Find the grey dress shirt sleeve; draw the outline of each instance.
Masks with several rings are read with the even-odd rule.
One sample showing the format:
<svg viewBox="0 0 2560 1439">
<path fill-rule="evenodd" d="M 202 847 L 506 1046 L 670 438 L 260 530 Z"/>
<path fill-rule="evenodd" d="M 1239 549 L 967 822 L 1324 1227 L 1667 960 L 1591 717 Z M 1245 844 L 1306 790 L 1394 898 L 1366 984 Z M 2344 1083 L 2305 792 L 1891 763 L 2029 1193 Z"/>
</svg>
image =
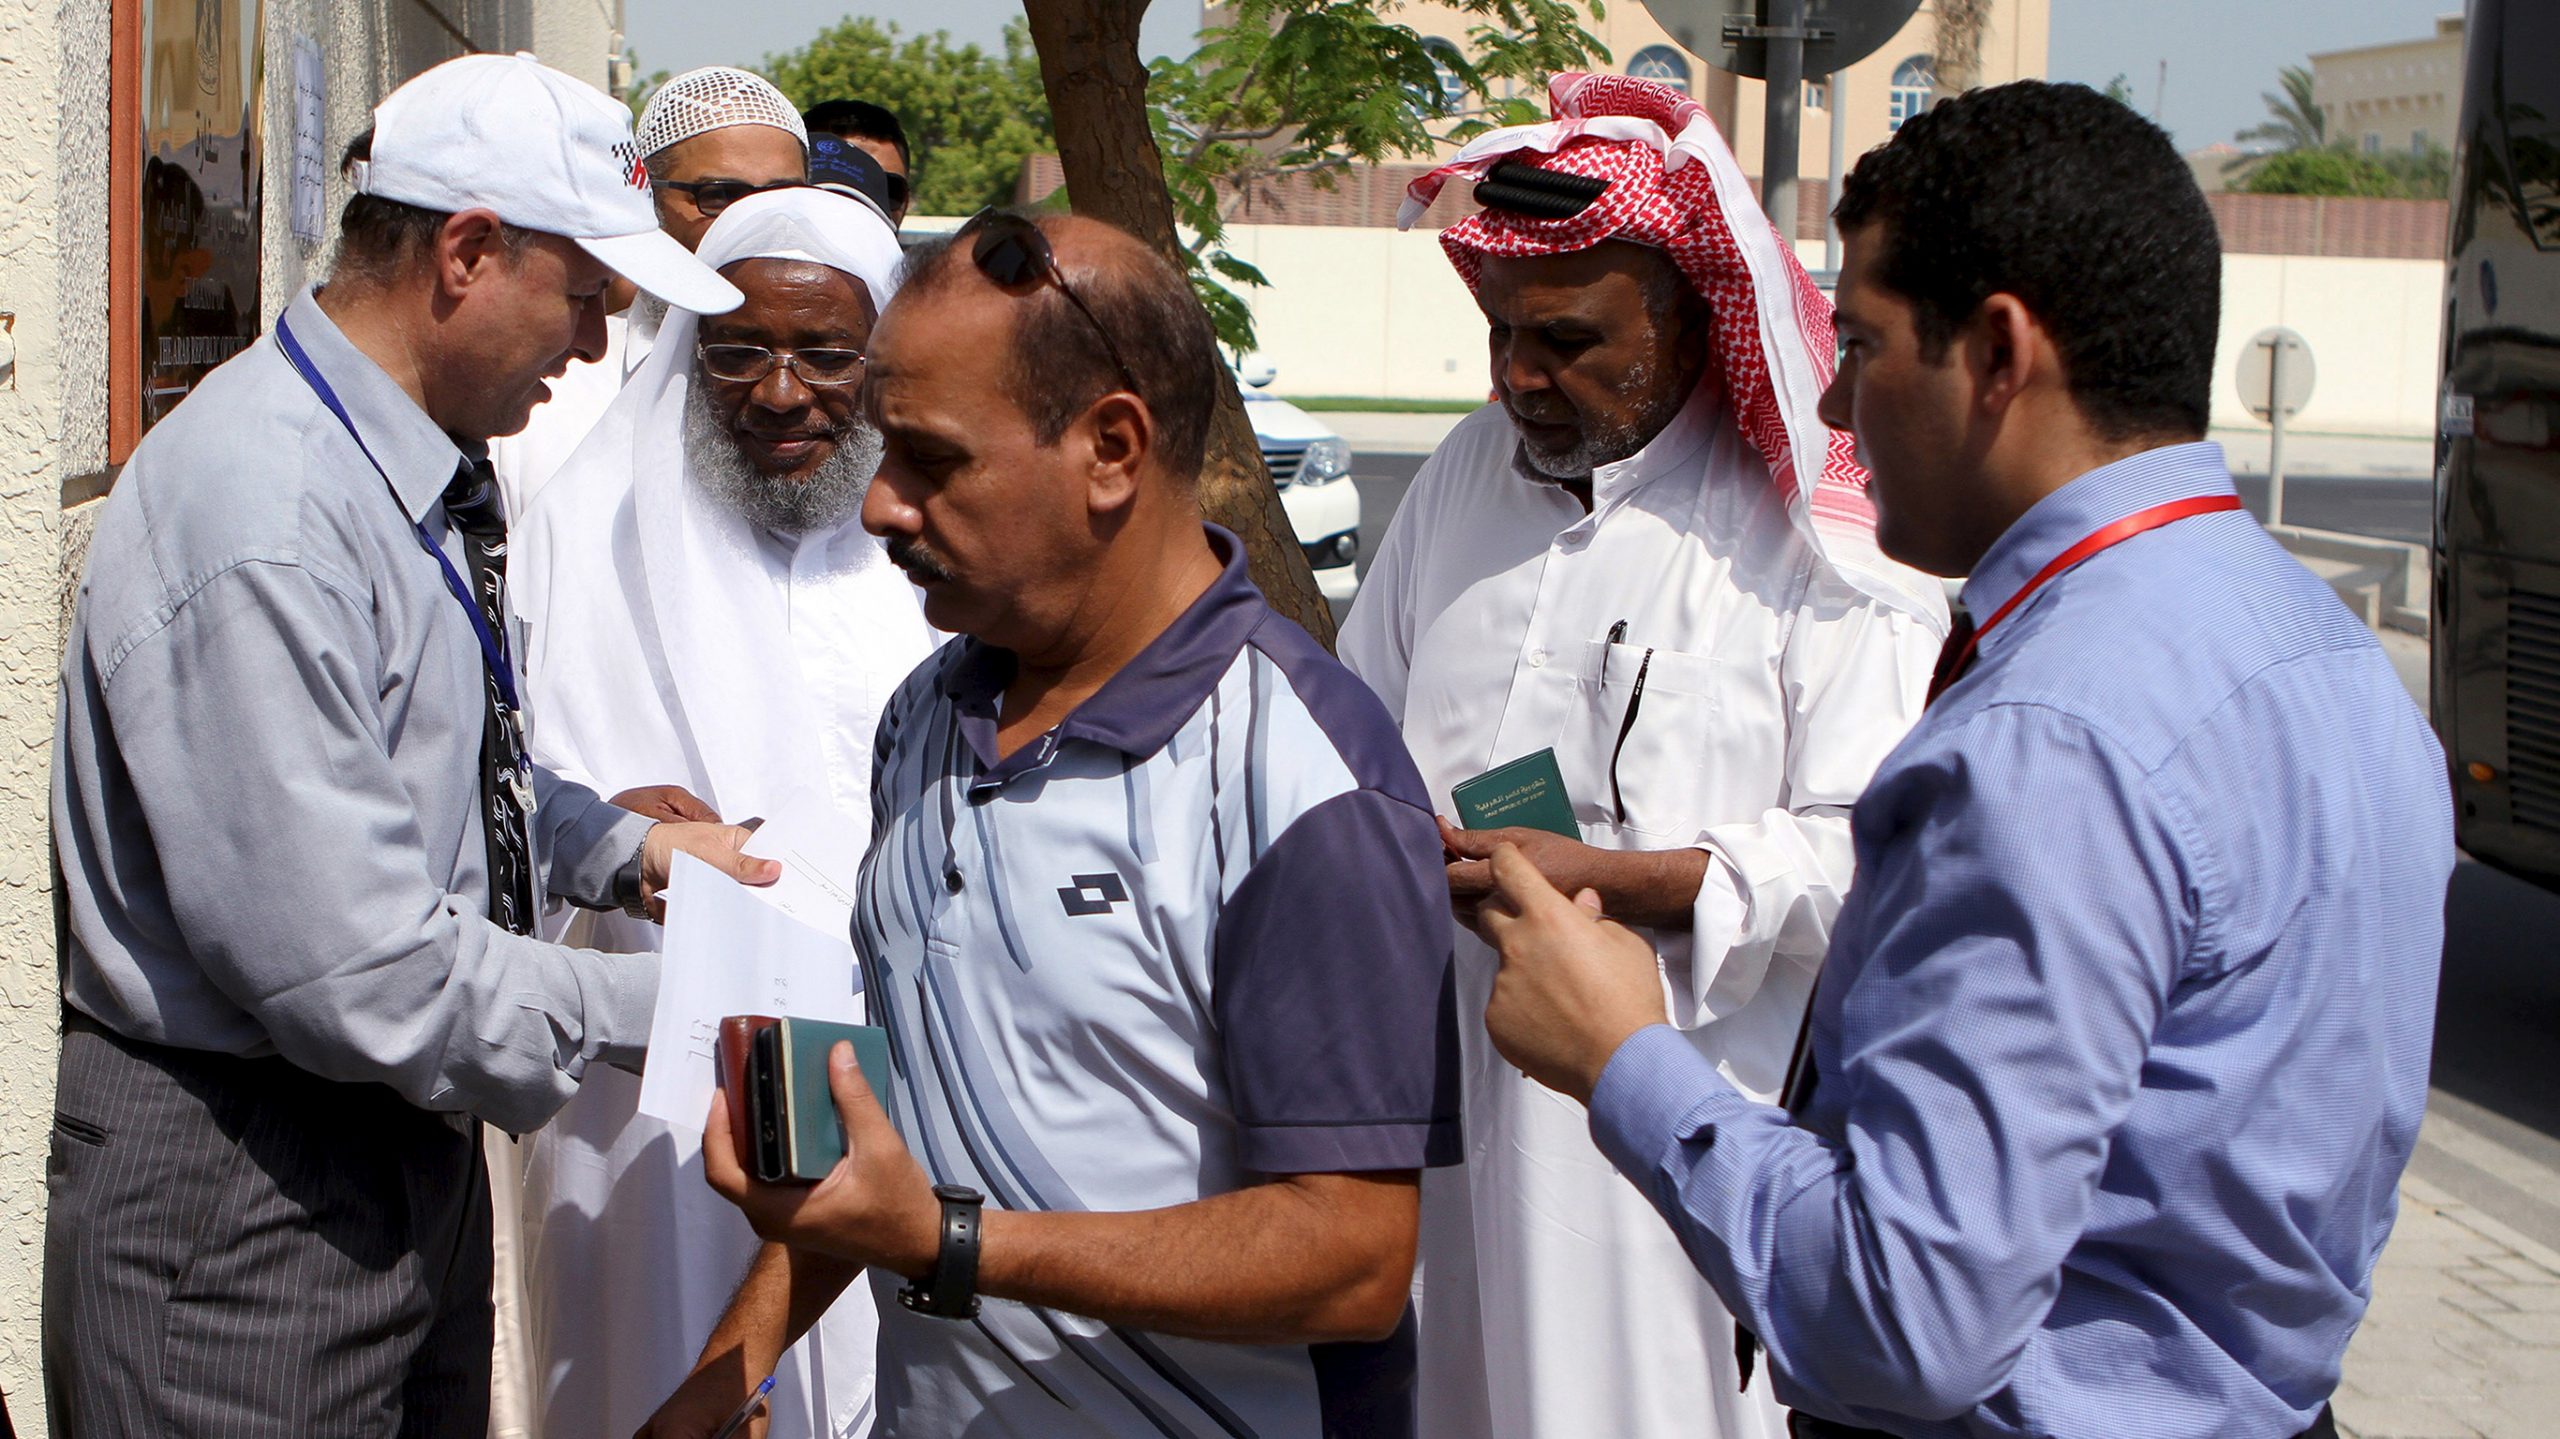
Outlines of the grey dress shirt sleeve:
<svg viewBox="0 0 2560 1439">
<path fill-rule="evenodd" d="M 654 821 L 616 807 L 579 782 L 562 777 L 538 762 L 534 767 L 535 815 L 545 857 L 543 877 L 551 894 L 587 908 L 602 909 L 615 907 L 614 881 L 618 871 L 635 858 Z"/>
<path fill-rule="evenodd" d="M 297 563 L 249 559 L 205 580 L 162 626 L 134 640 L 103 677 L 105 707 L 179 935 L 207 980 L 262 1027 L 283 1058 L 330 1079 L 382 1082 L 425 1108 L 469 1111 L 512 1131 L 536 1127 L 567 1101 L 590 1060 L 636 1058 L 645 1044 L 657 977 L 655 956 L 593 954 L 509 934 L 487 920 L 477 899 L 446 890 L 456 857 L 428 853 L 415 800 L 393 767 L 368 595 Z M 615 819 L 591 792 L 568 785 L 546 830 L 563 849 L 577 887 L 594 892 L 647 826 L 637 815 Z M 405 725 L 439 721 L 411 713 Z"/>
</svg>

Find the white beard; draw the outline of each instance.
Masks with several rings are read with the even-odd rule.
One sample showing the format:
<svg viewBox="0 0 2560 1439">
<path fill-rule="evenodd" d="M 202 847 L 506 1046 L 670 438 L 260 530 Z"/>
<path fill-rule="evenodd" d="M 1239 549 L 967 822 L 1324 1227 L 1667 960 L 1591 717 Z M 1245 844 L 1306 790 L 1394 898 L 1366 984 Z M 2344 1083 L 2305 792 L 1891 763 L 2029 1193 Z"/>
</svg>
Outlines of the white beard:
<svg viewBox="0 0 2560 1439">
<path fill-rule="evenodd" d="M 756 468 L 709 405 L 706 388 L 697 376 L 685 399 L 684 451 L 688 471 L 694 482 L 718 502 L 771 534 L 797 536 L 834 528 L 858 515 L 870 482 L 881 463 L 885 446 L 881 433 L 858 414 L 849 419 L 832 454 L 804 480 L 768 476 Z"/>
</svg>

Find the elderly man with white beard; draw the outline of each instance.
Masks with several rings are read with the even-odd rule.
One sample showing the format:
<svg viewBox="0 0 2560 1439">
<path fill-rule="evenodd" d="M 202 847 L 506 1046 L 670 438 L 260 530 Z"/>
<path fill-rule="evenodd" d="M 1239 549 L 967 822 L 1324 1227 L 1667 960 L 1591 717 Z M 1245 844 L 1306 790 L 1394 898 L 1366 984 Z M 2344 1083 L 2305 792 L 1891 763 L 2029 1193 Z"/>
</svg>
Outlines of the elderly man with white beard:
<svg viewBox="0 0 2560 1439">
<path fill-rule="evenodd" d="M 735 314 L 706 318 L 671 310 L 649 358 L 520 524 L 509 572 L 523 633 L 531 747 L 543 761 L 612 793 L 678 776 L 682 786 L 619 796 L 643 811 L 769 817 L 797 798 L 821 792 L 852 826 L 867 825 L 872 737 L 880 707 L 935 643 L 914 589 L 857 520 L 882 444 L 858 404 L 870 329 L 893 290 L 900 250 L 883 217 L 864 202 L 811 187 L 754 195 L 729 206 L 704 236 L 698 252 L 747 296 Z M 701 1182 L 698 1137 L 636 1113 L 638 1078 L 618 1073 L 599 1082 L 526 1145 L 524 1216 L 533 1341 L 549 1439 L 629 1435 L 690 1365 L 756 1245 L 747 1224 Z M 867 1292 L 850 1293 L 783 1362 L 773 1400 L 774 1433 L 845 1436 L 869 1429 L 874 1321 Z M 635 916 L 563 916 L 585 943 L 608 950 L 655 949 L 660 931 Z"/>
</svg>

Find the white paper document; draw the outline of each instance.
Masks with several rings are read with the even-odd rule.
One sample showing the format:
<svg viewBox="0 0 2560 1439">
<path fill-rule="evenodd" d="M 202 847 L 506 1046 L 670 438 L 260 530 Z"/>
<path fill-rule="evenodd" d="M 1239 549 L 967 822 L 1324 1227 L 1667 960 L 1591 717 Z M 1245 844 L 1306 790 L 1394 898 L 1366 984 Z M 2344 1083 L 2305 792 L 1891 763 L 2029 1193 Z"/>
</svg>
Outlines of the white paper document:
<svg viewBox="0 0 2560 1439">
<path fill-rule="evenodd" d="M 765 819 L 743 848 L 746 855 L 774 859 L 784 866 L 776 884 L 748 891 L 812 927 L 841 937 L 850 934 L 850 914 L 863 853 L 860 838 L 864 830 L 821 794 L 812 790 Z"/>
<path fill-rule="evenodd" d="M 856 1022 L 864 1018 L 859 971 L 847 928 L 816 929 L 764 898 L 766 892 L 740 885 L 701 859 L 679 852 L 671 865 L 659 987 L 638 1109 L 685 1132 L 699 1132 L 717 1089 L 716 1044 L 719 1021 L 729 1015 L 758 1014 Z"/>
</svg>

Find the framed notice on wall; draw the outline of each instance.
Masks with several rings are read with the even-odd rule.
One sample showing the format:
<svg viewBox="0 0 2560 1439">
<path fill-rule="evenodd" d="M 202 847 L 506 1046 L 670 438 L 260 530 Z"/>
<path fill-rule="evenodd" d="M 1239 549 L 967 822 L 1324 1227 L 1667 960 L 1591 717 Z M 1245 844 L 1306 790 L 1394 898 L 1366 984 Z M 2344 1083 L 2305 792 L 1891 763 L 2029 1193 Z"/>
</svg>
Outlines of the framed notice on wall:
<svg viewBox="0 0 2560 1439">
<path fill-rule="evenodd" d="M 210 370 L 247 346 L 260 331 L 263 49 L 261 0 L 116 0 L 116 64 L 110 184 L 112 200 L 111 321 L 117 331 L 111 392 L 111 458 L 120 461 L 141 432 L 170 411 Z"/>
</svg>

